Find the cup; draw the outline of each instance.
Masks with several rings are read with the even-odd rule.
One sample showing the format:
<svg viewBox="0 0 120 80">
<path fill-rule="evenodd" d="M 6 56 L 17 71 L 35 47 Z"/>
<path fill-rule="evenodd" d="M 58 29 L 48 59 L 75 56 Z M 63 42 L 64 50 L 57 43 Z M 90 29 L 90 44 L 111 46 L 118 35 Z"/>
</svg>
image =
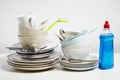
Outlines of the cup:
<svg viewBox="0 0 120 80">
<path fill-rule="evenodd" d="M 35 16 L 31 13 L 27 13 L 29 14 L 19 16 L 17 19 L 18 19 L 18 23 L 22 26 L 24 27 L 28 27 L 35 28 L 36 26 L 36 21 Z"/>
<path fill-rule="evenodd" d="M 21 44 L 23 48 L 26 48 L 33 47 L 31 48 L 35 47 L 33 48 L 38 47 L 44 44 L 47 38 L 48 34 L 47 32 L 41 30 L 37 24 L 36 25 L 36 21 L 34 15 L 32 13 L 28 13 L 28 14 L 20 16 L 18 18 L 19 25 L 18 26 L 18 37 Z"/>
</svg>

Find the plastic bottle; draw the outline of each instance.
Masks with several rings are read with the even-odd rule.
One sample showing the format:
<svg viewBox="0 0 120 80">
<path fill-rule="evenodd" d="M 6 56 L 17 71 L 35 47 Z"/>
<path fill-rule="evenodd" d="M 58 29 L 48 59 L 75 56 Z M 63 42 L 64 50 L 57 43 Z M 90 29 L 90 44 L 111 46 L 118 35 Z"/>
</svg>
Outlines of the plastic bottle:
<svg viewBox="0 0 120 80">
<path fill-rule="evenodd" d="M 110 29 L 110 25 L 109 25 L 108 21 L 105 21 L 104 28 L 102 33 L 99 37 L 100 41 L 100 45 L 99 56 L 99 69 L 104 69 L 102 70 L 109 69 L 113 68 L 114 64 L 114 45 L 113 40 L 114 36 L 111 31 Z"/>
</svg>

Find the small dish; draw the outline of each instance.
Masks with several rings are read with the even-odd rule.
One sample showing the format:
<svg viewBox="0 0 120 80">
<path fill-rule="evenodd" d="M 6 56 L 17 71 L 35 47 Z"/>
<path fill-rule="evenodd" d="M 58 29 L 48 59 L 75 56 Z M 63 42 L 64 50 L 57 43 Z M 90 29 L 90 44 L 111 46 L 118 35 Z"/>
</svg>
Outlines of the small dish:
<svg viewBox="0 0 120 80">
<path fill-rule="evenodd" d="M 96 67 L 98 63 L 97 57 L 96 57 L 92 55 L 89 56 L 84 59 L 87 60 L 97 60 L 95 61 L 91 62 L 93 61 L 89 62 L 88 61 L 86 62 L 87 61 L 83 61 L 77 62 L 79 61 L 75 62 L 71 62 L 63 56 L 60 56 L 59 59 L 61 65 L 65 68 L 73 70 L 87 70 L 92 69 Z"/>
<path fill-rule="evenodd" d="M 47 53 L 54 50 L 54 48 L 50 48 L 52 49 L 41 50 L 36 52 L 30 51 L 24 49 L 20 50 L 16 50 L 16 53 L 26 55 L 31 55 L 42 54 Z"/>
<path fill-rule="evenodd" d="M 95 69 L 97 66 L 88 67 L 84 68 L 77 68 L 64 66 L 64 68 L 71 70 L 80 71 L 85 71 Z"/>
<path fill-rule="evenodd" d="M 54 51 L 55 50 L 51 50 L 51 51 L 45 53 L 37 54 L 24 54 L 18 53 L 18 56 L 19 54 L 22 58 L 27 59 L 35 59 L 46 58 L 52 55 Z"/>
</svg>

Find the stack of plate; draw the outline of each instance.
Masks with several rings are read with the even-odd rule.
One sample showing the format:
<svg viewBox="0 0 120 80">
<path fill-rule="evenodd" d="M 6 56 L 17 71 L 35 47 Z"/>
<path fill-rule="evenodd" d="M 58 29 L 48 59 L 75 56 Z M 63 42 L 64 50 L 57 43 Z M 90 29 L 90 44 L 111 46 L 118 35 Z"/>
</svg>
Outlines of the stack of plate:
<svg viewBox="0 0 120 80">
<path fill-rule="evenodd" d="M 63 56 L 60 56 L 59 59 L 60 64 L 65 68 L 71 70 L 91 70 L 97 67 L 98 62 L 97 57 L 96 57 L 92 55 L 91 55 L 87 57 L 83 60 L 71 60 L 71 61 L 67 59 Z"/>
<path fill-rule="evenodd" d="M 7 61 L 10 66 L 12 66 L 17 69 L 26 70 L 32 71 L 35 70 L 42 70 L 54 67 L 55 64 L 57 63 L 58 57 L 59 56 L 58 53 L 54 52 L 51 54 L 54 54 L 50 56 L 45 58 L 32 59 L 28 59 L 24 58 L 18 54 L 16 53 L 15 53 L 8 55 L 8 60 Z"/>
<path fill-rule="evenodd" d="M 54 49 L 56 46 L 56 44 L 52 45 L 54 44 L 49 43 L 49 44 L 47 43 L 46 45 L 47 47 L 37 52 L 38 53 L 31 52 L 24 50 L 16 50 L 16 53 L 15 53 L 8 55 L 8 59 L 7 61 L 10 66 L 12 66 L 17 69 L 31 71 L 39 70 L 43 70 L 51 68 L 53 68 L 56 63 L 57 63 L 60 53 L 55 51 Z"/>
</svg>

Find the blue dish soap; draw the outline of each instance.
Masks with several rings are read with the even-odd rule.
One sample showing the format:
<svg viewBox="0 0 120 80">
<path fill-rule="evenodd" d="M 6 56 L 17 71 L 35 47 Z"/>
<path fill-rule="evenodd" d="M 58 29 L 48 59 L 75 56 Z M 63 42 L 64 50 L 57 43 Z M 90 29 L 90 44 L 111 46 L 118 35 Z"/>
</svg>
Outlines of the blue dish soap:
<svg viewBox="0 0 120 80">
<path fill-rule="evenodd" d="M 108 21 L 105 21 L 104 28 L 102 34 L 99 36 L 100 42 L 99 57 L 99 69 L 104 69 L 102 70 L 109 69 L 113 68 L 114 64 L 114 41 L 113 43 L 114 36 L 110 29 L 110 25 L 109 25 Z"/>
</svg>

